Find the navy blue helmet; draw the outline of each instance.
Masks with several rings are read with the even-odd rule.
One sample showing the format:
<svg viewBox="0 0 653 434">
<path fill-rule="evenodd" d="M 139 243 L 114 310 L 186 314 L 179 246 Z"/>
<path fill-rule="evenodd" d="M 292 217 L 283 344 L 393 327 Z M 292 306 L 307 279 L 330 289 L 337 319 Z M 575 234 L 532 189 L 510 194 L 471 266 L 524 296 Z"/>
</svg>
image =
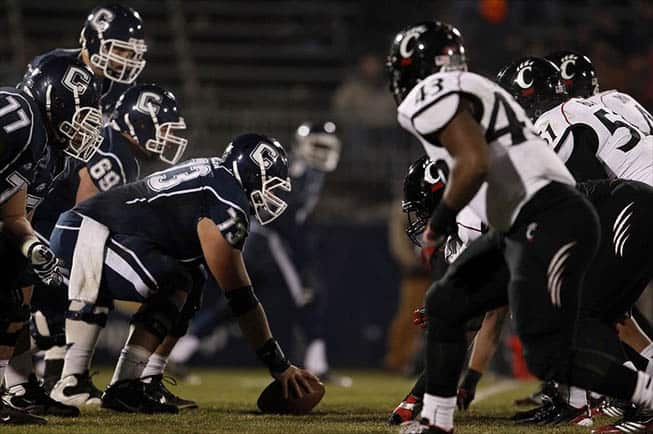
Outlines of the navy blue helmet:
<svg viewBox="0 0 653 434">
<path fill-rule="evenodd" d="M 263 135 L 248 133 L 236 137 L 227 147 L 222 157 L 223 166 L 232 171 L 233 176 L 238 180 L 248 197 L 252 213 L 256 215 L 259 222 L 263 225 L 270 223 L 282 214 L 287 207 L 287 203 L 280 195 L 291 190 L 291 185 L 288 173 L 288 160 L 285 150 L 277 140 Z"/>
<path fill-rule="evenodd" d="M 563 51 L 558 51 L 550 54 L 545 57 L 556 65 L 560 70 L 561 79 L 567 90 L 568 94 L 572 97 L 588 98 L 599 92 L 599 84 L 597 76 L 591 60 L 587 56 L 568 50 Z"/>
<path fill-rule="evenodd" d="M 534 121 L 545 112 L 553 108 L 569 98 L 560 78 L 560 71 L 556 65 L 547 59 L 535 57 L 524 57 L 504 67 L 497 76 L 497 82 L 512 95 L 518 103 L 522 106 L 529 117 Z"/>
<path fill-rule="evenodd" d="M 40 108 L 47 127 L 51 145 L 61 148 L 68 154 L 83 161 L 87 162 L 104 139 L 101 132 L 102 116 L 98 106 L 101 93 L 101 83 L 90 68 L 77 58 L 57 57 L 48 60 L 28 72 L 19 87 L 33 97 Z"/>
<path fill-rule="evenodd" d="M 181 158 L 188 144 L 188 140 L 175 134 L 176 131 L 186 131 L 186 124 L 182 116 L 175 97 L 171 92 L 155 84 L 137 84 L 125 91 L 118 101 L 110 119 L 111 126 L 115 129 L 129 135 L 136 144 L 151 155 L 158 155 L 161 160 L 170 164 L 176 164 Z"/>
<path fill-rule="evenodd" d="M 144 54 L 148 50 L 144 40 L 143 22 L 138 12 L 130 8 L 117 4 L 96 7 L 88 16 L 81 33 L 80 42 L 82 49 L 87 50 L 91 64 L 96 68 L 102 71 L 104 76 L 109 79 L 117 82 L 129 84 L 134 82 L 145 66 Z"/>
<path fill-rule="evenodd" d="M 304 122 L 296 130 L 294 145 L 294 150 L 296 154 L 312 167 L 323 172 L 330 172 L 336 169 L 339 161 L 342 145 L 340 140 L 336 134 L 336 126 L 333 122 L 328 121 L 316 123 Z"/>
<path fill-rule="evenodd" d="M 454 27 L 448 24 L 437 21 L 428 21 L 409 26 L 398 33 L 393 40 L 387 60 L 386 67 L 390 83 L 390 89 L 397 103 L 399 105 L 415 85 L 420 81 L 432 74 L 443 71 L 460 70 L 467 70 L 465 50 L 461 33 Z"/>
<path fill-rule="evenodd" d="M 408 215 L 408 225 L 406 229 L 406 233 L 414 244 L 420 245 L 419 237 L 425 229 L 430 218 L 443 196 L 449 175 L 448 165 L 442 160 L 433 161 L 424 155 L 410 165 L 408 172 L 404 180 L 404 197 L 401 204 L 403 212 Z"/>
</svg>

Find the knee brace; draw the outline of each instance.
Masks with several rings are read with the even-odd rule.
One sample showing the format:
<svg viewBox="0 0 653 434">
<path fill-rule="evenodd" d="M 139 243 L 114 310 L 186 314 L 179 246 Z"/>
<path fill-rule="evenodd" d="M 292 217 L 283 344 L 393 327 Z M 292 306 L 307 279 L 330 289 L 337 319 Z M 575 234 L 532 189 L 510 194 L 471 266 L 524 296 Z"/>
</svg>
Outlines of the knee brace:
<svg viewBox="0 0 653 434">
<path fill-rule="evenodd" d="M 180 312 L 176 304 L 171 300 L 164 298 L 160 298 L 156 297 L 147 301 L 141 305 L 140 309 L 132 316 L 131 323 L 135 325 L 139 324 L 145 327 L 145 329 L 161 340 L 171 332 L 179 317 Z"/>
<path fill-rule="evenodd" d="M 183 336 L 187 333 L 190 323 L 190 322 L 200 308 L 202 300 L 203 288 L 199 287 L 194 287 L 194 289 L 190 292 L 186 301 L 180 313 L 176 322 L 169 333 L 171 336 L 179 338 Z"/>
<path fill-rule="evenodd" d="M 109 312 L 112 310 L 112 306 L 102 306 L 95 304 L 89 304 L 82 301 L 72 300 L 64 318 L 76 321 L 82 321 L 91 324 L 97 325 L 103 328 L 106 326 Z"/>
</svg>

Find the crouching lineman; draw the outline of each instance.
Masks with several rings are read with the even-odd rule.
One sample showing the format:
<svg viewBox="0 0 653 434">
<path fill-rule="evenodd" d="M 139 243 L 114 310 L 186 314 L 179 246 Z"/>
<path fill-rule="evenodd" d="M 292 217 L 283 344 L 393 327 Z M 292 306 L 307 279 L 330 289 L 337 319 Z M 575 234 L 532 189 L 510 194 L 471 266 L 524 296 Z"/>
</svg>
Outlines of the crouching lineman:
<svg viewBox="0 0 653 434">
<path fill-rule="evenodd" d="M 541 378 L 559 378 L 572 384 L 624 399 L 632 399 L 649 407 L 653 405 L 653 386 L 647 373 L 631 370 L 619 364 L 605 347 L 591 354 L 571 348 L 573 327 L 585 273 L 598 247 L 599 227 L 595 209 L 573 188 L 575 181 L 562 162 L 537 134 L 527 115 L 510 94 L 492 81 L 467 71 L 461 34 L 451 26 L 437 22 L 423 22 L 408 28 L 395 36 L 388 61 L 392 90 L 399 104 L 398 121 L 419 139 L 432 159 L 444 159 L 451 168 L 449 182 L 423 236 L 427 248 L 437 247 L 457 229 L 455 217 L 467 204 L 486 223 L 503 235 L 501 248 L 510 274 L 508 295 L 517 331 L 524 345 L 526 362 L 531 372 Z M 407 429 L 407 433 L 447 433 L 452 431 L 458 381 L 466 351 L 465 332 L 447 321 L 451 315 L 482 311 L 485 294 L 473 297 L 439 281 L 427 292 L 428 337 L 426 347 L 426 390 L 421 423 Z M 485 246 L 477 240 L 456 260 L 472 263 L 482 258 Z M 601 330 L 587 330 L 589 339 L 602 340 Z"/>
<path fill-rule="evenodd" d="M 173 93 L 153 84 L 140 84 L 132 87 L 123 94 L 109 122 L 102 130 L 104 139 L 100 147 L 88 162 L 70 163 L 64 177 L 55 184 L 54 188 L 36 210 L 32 223 L 38 236 L 47 243 L 58 217 L 81 201 L 96 194 L 136 180 L 140 173 L 139 160 L 158 158 L 167 163 L 174 164 L 179 160 L 187 144 L 187 140 L 177 134 L 186 128 Z M 65 287 L 51 287 L 36 285 L 32 301 L 32 336 L 38 349 L 45 351 L 44 387 L 49 394 L 54 385 L 61 377 L 66 352 L 64 327 L 65 317 L 68 306 L 68 299 Z M 94 387 L 88 374 L 88 366 L 75 364 L 74 352 L 71 352 L 63 378 L 68 378 L 52 396 L 55 400 L 71 405 L 100 404 L 101 392 Z M 32 370 L 31 357 L 26 357 L 22 364 L 16 364 L 13 375 L 17 384 L 26 382 Z M 96 315 L 88 318 L 104 324 L 107 315 Z M 103 306 L 96 314 L 108 309 L 112 306 Z"/>
<path fill-rule="evenodd" d="M 83 160 L 89 159 L 101 142 L 101 115 L 98 107 L 99 85 L 90 69 L 76 59 L 51 59 L 27 76 L 20 89 L 4 87 L 0 89 L 0 172 L 2 179 L 0 186 L 0 209 L 2 220 L 0 235 L 0 249 L 4 266 L 2 290 L 3 322 L 0 337 L 0 375 L 4 376 L 11 369 L 6 369 L 17 342 L 21 342 L 20 353 L 29 352 L 29 337 L 25 324 L 28 318 L 31 294 L 30 285 L 38 280 L 47 285 L 61 283 L 56 257 L 47 245 L 39 240 L 27 219 L 27 210 L 32 210 L 49 190 L 54 179 L 66 162 L 64 154 Z M 27 412 L 34 414 L 54 414 L 62 416 L 77 416 L 79 411 L 53 401 L 38 387 L 27 390 L 24 385 L 7 382 L 6 387 L 14 393 L 14 399 L 2 399 L 0 424 L 27 423 L 45 423 L 45 419 L 29 416 Z M 38 279 L 28 276 L 30 268 Z"/>
<path fill-rule="evenodd" d="M 331 122 L 304 122 L 297 129 L 291 155 L 289 171 L 293 187 L 293 193 L 289 199 L 287 209 L 284 214 L 269 225 L 263 226 L 253 222 L 245 251 L 245 260 L 254 282 L 257 283 L 257 276 L 261 276 L 262 285 L 257 284 L 257 291 L 269 291 L 272 295 L 287 290 L 296 307 L 299 325 L 306 338 L 307 344 L 304 365 L 308 371 L 324 380 L 328 379 L 346 383 L 350 379 L 334 376 L 329 371 L 325 338 L 326 292 L 314 272 L 314 254 L 308 229 L 312 212 L 318 202 L 327 173 L 336 169 L 340 157 L 341 143 L 336 133 L 336 125 Z M 228 315 L 209 307 L 198 320 L 202 327 L 194 330 L 192 334 L 184 338 L 172 355 L 175 363 L 186 363 L 199 347 L 199 339 L 214 330 L 218 322 L 230 319 Z"/>
<path fill-rule="evenodd" d="M 221 287 L 238 320 L 243 334 L 274 377 L 281 381 L 285 394 L 291 387 L 298 396 L 311 389 L 307 380 L 314 378 L 308 372 L 291 365 L 271 333 L 263 310 L 254 293 L 242 259 L 241 249 L 248 232 L 249 214 L 253 213 L 263 226 L 281 215 L 287 205 L 279 195 L 290 190 L 286 153 L 277 141 L 257 134 L 247 134 L 238 137 L 230 144 L 221 158 L 194 159 L 149 176 L 140 181 L 93 196 L 60 217 L 51 237 L 51 246 L 63 259 L 69 275 L 70 311 L 80 313 L 77 320 L 67 320 L 66 326 L 70 349 L 88 358 L 92 355 L 101 326 L 83 321 L 85 314 L 94 314 L 97 305 L 112 299 L 139 301 L 143 305 L 133 317 L 128 341 L 122 351 L 112 379 L 102 398 L 102 407 L 124 412 L 177 413 L 177 407 L 153 398 L 142 379 L 143 371 L 152 355 L 179 323 L 181 312 L 193 287 L 203 282 L 197 267 L 204 262 Z"/>
</svg>

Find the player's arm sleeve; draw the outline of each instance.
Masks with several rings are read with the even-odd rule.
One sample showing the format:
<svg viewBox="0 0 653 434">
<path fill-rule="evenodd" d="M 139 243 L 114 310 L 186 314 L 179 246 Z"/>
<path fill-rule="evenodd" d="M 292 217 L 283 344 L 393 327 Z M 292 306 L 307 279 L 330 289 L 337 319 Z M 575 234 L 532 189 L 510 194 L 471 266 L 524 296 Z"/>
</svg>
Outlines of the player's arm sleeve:
<svg viewBox="0 0 653 434">
<path fill-rule="evenodd" d="M 573 144 L 569 152 L 568 158 L 563 160 L 570 171 L 578 182 L 581 182 L 592 179 L 602 179 L 608 176 L 602 163 L 598 158 L 596 154 L 598 149 L 598 138 L 595 132 L 589 126 L 582 124 L 577 124 L 572 126 L 570 136 L 573 140 Z"/>
<path fill-rule="evenodd" d="M 425 105 L 413 115 L 411 121 L 416 132 L 426 139 L 429 143 L 438 144 L 437 136 L 440 131 L 453 119 L 457 112 L 460 102 L 460 94 L 456 92 L 451 92 L 441 96 Z"/>
<path fill-rule="evenodd" d="M 244 243 L 248 234 L 248 222 L 247 217 L 242 210 L 226 203 L 218 202 L 211 205 L 210 209 L 207 215 L 216 225 L 225 240 L 236 250 L 242 250 Z"/>
</svg>

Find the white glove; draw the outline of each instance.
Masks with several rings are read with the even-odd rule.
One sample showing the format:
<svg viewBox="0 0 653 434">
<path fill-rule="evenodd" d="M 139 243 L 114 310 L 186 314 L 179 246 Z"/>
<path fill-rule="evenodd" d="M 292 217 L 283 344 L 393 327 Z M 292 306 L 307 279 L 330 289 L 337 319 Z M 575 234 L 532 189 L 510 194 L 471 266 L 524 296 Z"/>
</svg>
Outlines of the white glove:
<svg viewBox="0 0 653 434">
<path fill-rule="evenodd" d="M 62 277 L 59 270 L 59 261 L 52 250 L 45 244 L 36 239 L 32 239 L 24 244 L 22 250 L 36 275 L 45 285 L 51 285 L 56 286 L 62 284 Z"/>
</svg>

